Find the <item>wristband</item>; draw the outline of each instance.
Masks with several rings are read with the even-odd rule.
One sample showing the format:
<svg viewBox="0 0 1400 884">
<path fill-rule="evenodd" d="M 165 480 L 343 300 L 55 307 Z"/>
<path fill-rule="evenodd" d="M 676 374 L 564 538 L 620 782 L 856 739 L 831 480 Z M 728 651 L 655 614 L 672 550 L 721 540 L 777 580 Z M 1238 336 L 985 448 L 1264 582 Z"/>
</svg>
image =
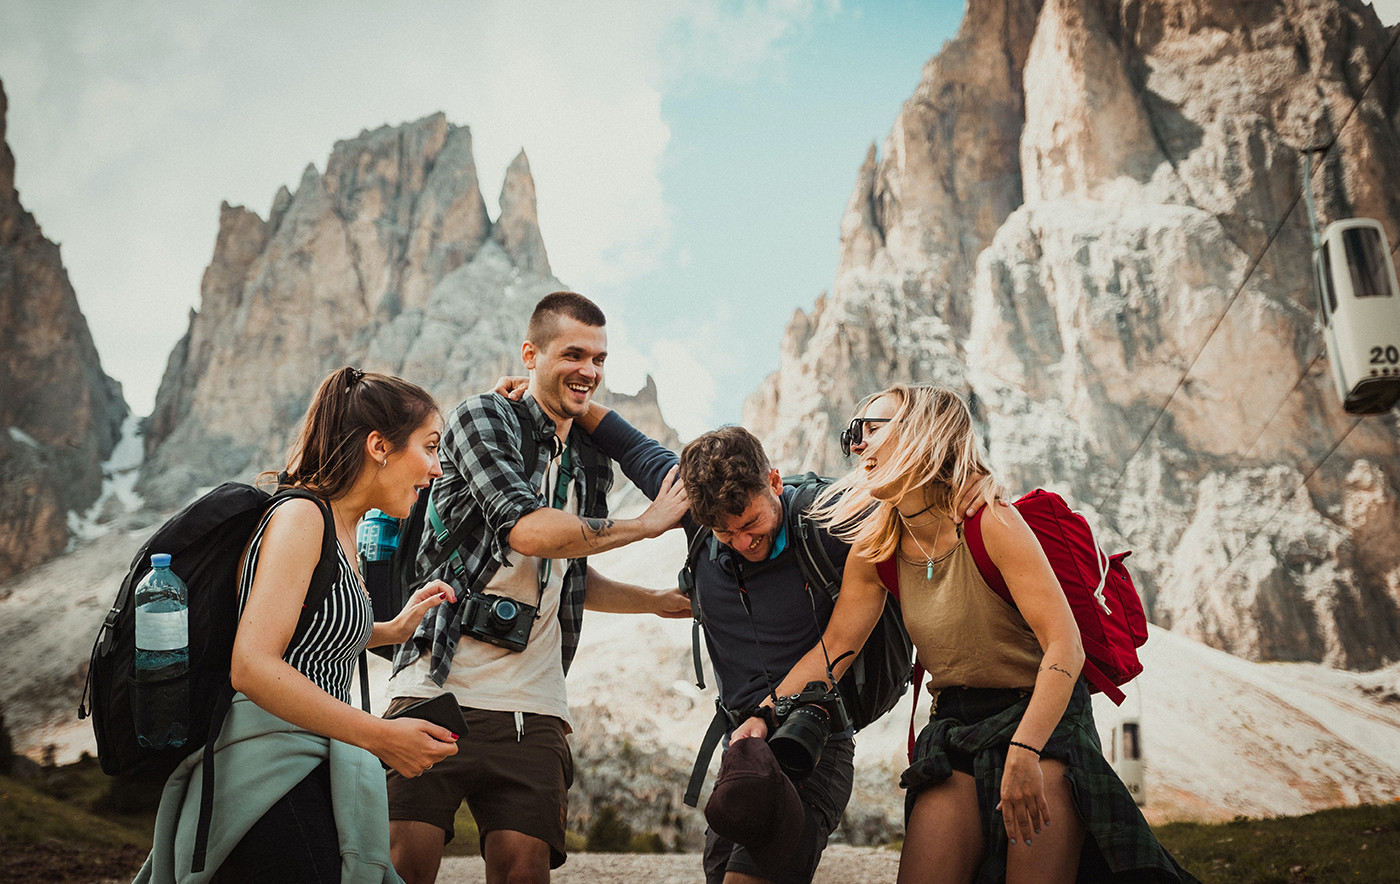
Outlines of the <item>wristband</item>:
<svg viewBox="0 0 1400 884">
<path fill-rule="evenodd" d="M 1026 744 L 1014 740 L 1010 741 L 1008 745 L 1022 748 L 1035 754 L 1038 758 L 1042 756 L 1042 749 L 1038 749 Z"/>
</svg>

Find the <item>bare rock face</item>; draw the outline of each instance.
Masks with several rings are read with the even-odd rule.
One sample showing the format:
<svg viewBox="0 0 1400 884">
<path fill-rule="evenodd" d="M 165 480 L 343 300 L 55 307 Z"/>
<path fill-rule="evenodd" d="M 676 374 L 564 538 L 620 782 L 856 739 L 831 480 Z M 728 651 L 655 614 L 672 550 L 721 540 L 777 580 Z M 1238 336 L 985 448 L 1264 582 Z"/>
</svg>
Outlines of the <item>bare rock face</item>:
<svg viewBox="0 0 1400 884">
<path fill-rule="evenodd" d="M 539 229 L 535 188 L 527 157 L 522 150 L 507 168 L 499 200 L 501 214 L 492 231 L 492 236 L 521 271 L 549 274 L 550 268 L 543 239 Z"/>
<path fill-rule="evenodd" d="M 812 315 L 794 317 L 782 343 L 782 367 L 744 407 L 744 423 L 762 437 L 771 457 L 791 468 L 840 468 L 835 436 L 859 399 L 897 377 L 966 387 L 963 368 L 957 359 L 971 319 L 967 291 L 977 256 L 1023 198 L 1017 149 L 1025 117 L 1022 77 L 1040 5 L 1038 0 L 973 0 L 957 38 L 925 66 L 921 83 L 899 113 L 879 159 L 872 145 L 841 222 L 841 260 L 832 292 L 819 300 Z"/>
<path fill-rule="evenodd" d="M 115 446 L 128 410 L 119 385 L 102 371 L 91 335 L 61 260 L 59 247 L 44 236 L 37 221 L 22 207 L 15 186 L 15 159 L 5 139 L 7 100 L 0 87 L 0 391 L 0 568 L 0 582 L 62 553 L 69 543 L 68 514 L 88 508 L 102 493 L 102 464 Z"/>
<path fill-rule="evenodd" d="M 511 167 L 502 195 L 503 217 L 494 226 L 484 208 L 467 128 L 451 126 L 441 114 L 395 128 L 382 128 L 336 144 L 322 176 L 309 166 L 295 192 L 281 190 L 266 221 L 244 208 L 224 206 L 213 257 L 203 279 L 200 311 L 191 315 L 190 329 L 172 354 L 146 432 L 147 457 L 139 488 L 155 506 L 174 506 L 199 487 L 280 467 L 314 389 L 325 374 L 344 364 L 401 375 L 425 386 L 448 408 L 507 373 L 519 373 L 518 349 L 529 311 L 540 296 L 563 286 L 551 275 L 536 221 L 534 188 L 523 153 Z"/>
<path fill-rule="evenodd" d="M 1322 221 L 1372 216 L 1400 235 L 1400 212 L 1389 197 L 1400 168 L 1400 57 L 1377 70 L 1390 37 L 1369 8 L 1353 0 L 1243 4 L 1213 0 L 1047 0 L 1042 4 L 973 0 L 960 32 L 930 64 L 885 144 L 882 158 L 868 156 L 843 222 L 843 255 L 833 291 L 788 326 L 781 368 L 748 403 L 746 415 L 784 466 L 839 470 L 834 437 L 858 398 L 896 380 L 946 383 L 969 394 L 995 464 L 1016 493 L 1044 485 L 1066 493 L 1093 518 L 1108 545 L 1135 550 L 1131 563 L 1155 621 L 1241 656 L 1369 668 L 1400 658 L 1400 438 L 1395 414 L 1359 419 L 1343 414 L 1323 364 L 1301 183 L 1303 150 L 1335 141 L 1312 179 Z"/>
<path fill-rule="evenodd" d="M 336 144 L 322 176 L 308 166 L 295 193 L 281 189 L 266 220 L 243 207 L 222 206 L 215 252 L 203 278 L 200 310 L 191 314 L 190 329 L 172 353 L 145 434 L 146 456 L 139 488 L 155 508 L 174 507 L 200 488 L 231 479 L 250 480 L 260 471 L 280 468 L 316 387 L 328 372 L 345 364 L 401 376 L 425 386 L 446 409 L 507 375 L 522 375 L 519 349 L 530 313 L 540 296 L 566 287 L 552 276 L 538 223 L 535 186 L 523 151 L 506 171 L 500 198 L 501 216 L 492 223 L 481 195 L 468 128 L 452 126 L 440 114 L 398 127 L 379 129 Z M 651 381 L 635 398 L 605 393 L 603 400 L 663 442 L 677 441 L 658 409 Z"/>
</svg>

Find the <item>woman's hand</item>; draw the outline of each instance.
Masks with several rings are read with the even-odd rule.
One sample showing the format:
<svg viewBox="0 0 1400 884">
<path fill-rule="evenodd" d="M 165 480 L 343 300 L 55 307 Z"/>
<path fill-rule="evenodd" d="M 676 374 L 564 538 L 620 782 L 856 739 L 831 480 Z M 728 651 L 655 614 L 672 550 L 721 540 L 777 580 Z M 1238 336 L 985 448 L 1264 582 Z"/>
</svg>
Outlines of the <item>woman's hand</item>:
<svg viewBox="0 0 1400 884">
<path fill-rule="evenodd" d="M 1019 843 L 1030 845 L 1032 836 L 1040 833 L 1041 829 L 1050 822 L 1048 802 L 1045 797 L 1043 776 L 1038 757 L 1033 751 L 1017 746 L 1009 746 L 1001 786 L 1001 799 L 996 809 L 1002 813 L 1005 828 L 1011 845 Z"/>
<path fill-rule="evenodd" d="M 460 735 L 452 734 L 448 729 L 418 718 L 379 719 L 384 728 L 377 742 L 367 748 L 384 762 L 404 777 L 416 777 L 437 762 L 458 752 L 456 741 Z"/>
<path fill-rule="evenodd" d="M 456 602 L 456 596 L 451 586 L 443 581 L 434 580 L 414 593 L 401 611 L 393 620 L 375 624 L 370 643 L 371 647 L 389 644 L 400 644 L 409 640 L 426 612 L 447 601 Z"/>
</svg>

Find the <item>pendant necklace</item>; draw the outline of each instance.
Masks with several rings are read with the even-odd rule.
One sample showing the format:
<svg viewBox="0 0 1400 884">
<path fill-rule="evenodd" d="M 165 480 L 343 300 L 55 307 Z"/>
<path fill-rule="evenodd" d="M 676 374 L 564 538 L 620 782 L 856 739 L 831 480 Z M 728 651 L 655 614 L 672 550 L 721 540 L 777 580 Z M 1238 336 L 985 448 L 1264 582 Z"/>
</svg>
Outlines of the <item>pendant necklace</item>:
<svg viewBox="0 0 1400 884">
<path fill-rule="evenodd" d="M 934 558 L 927 553 L 919 542 L 916 535 L 908 525 L 906 519 L 906 531 L 911 539 L 924 557 L 926 566 L 926 581 L 932 581 L 933 571 Z M 941 534 L 942 525 L 940 524 L 934 538 L 933 544 L 937 549 L 937 542 Z M 901 513 L 901 519 L 905 519 Z"/>
</svg>

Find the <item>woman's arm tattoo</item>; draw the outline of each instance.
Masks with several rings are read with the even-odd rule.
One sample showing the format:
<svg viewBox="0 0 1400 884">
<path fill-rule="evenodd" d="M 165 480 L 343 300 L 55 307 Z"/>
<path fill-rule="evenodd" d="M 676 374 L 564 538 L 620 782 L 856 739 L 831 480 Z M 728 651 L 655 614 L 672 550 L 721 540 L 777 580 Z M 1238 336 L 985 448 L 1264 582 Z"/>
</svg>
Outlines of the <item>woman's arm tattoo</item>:
<svg viewBox="0 0 1400 884">
<path fill-rule="evenodd" d="M 1057 671 L 1072 679 L 1075 677 L 1067 670 L 1055 663 L 1051 663 L 1048 667 L 1041 667 L 1043 668 L 1047 668 L 1052 671 Z"/>
</svg>

